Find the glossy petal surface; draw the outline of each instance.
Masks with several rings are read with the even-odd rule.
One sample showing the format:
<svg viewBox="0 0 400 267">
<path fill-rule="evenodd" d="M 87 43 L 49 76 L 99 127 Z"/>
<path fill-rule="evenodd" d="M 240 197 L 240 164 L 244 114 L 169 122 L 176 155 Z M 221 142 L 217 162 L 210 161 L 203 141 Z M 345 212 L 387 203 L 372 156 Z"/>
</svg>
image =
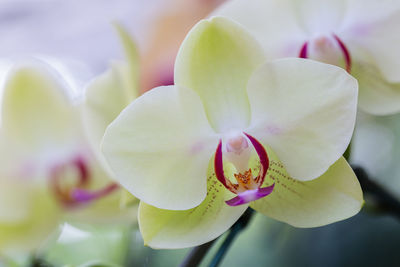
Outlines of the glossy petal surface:
<svg viewBox="0 0 400 267">
<path fill-rule="evenodd" d="M 271 194 L 252 203 L 250 206 L 265 215 L 284 222 L 296 227 L 315 227 L 324 225 L 346 219 L 358 213 L 364 203 L 361 188 L 357 179 L 353 171 L 344 158 L 341 158 L 334 164 L 320 177 L 311 181 L 302 182 L 291 178 L 285 170 L 282 164 L 271 149 L 267 149 L 271 160 L 271 164 L 265 181 L 265 185 L 269 185 L 275 181 L 275 188 Z"/>
<path fill-rule="evenodd" d="M 251 106 L 252 117 L 251 126 L 246 132 L 255 137 L 264 144 L 269 144 L 279 157 L 290 175 L 294 178 L 301 180 L 311 180 L 323 174 L 344 152 L 348 145 L 354 129 L 358 88 L 356 80 L 349 75 L 342 69 L 331 65 L 319 63 L 311 60 L 297 59 L 282 59 L 265 64 L 254 73 L 248 85 L 248 93 Z"/>
<path fill-rule="evenodd" d="M 191 90 L 175 86 L 157 87 L 144 94 L 127 107 L 107 129 L 103 142 L 103 152 L 118 181 L 134 195 L 143 201 L 158 208 L 182 210 L 192 208 L 200 204 L 206 196 L 206 179 L 208 163 L 218 142 L 218 138 L 209 125 L 200 99 L 196 93 Z"/>
<path fill-rule="evenodd" d="M 223 186 L 216 178 L 214 173 L 212 164 L 210 164 L 207 182 L 208 190 L 208 194 L 205 200 L 198 206 L 190 210 L 182 211 L 161 210 L 141 202 L 139 210 L 139 221 L 140 229 L 146 244 L 153 248 L 167 248 L 172 249 L 189 247 L 202 244 L 214 239 L 225 232 L 243 213 L 247 209 L 248 205 L 243 205 L 235 207 L 228 206 L 225 201 L 235 195 L 223 187 Z"/>
<path fill-rule="evenodd" d="M 175 84 L 192 89 L 198 93 L 202 101 L 206 111 L 207 117 L 212 127 L 218 132 L 222 132 L 247 126 L 250 116 L 250 112 L 249 105 L 245 89 L 248 81 L 253 71 L 265 60 L 261 48 L 255 40 L 239 25 L 227 19 L 219 17 L 216 17 L 209 20 L 204 20 L 200 22 L 191 30 L 182 44 L 175 63 Z"/>
</svg>

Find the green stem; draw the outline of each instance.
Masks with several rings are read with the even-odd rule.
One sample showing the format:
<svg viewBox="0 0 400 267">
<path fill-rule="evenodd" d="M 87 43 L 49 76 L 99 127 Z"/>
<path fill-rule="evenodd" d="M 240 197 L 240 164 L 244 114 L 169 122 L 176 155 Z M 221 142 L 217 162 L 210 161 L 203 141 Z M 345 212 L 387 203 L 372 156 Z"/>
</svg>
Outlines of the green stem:
<svg viewBox="0 0 400 267">
<path fill-rule="evenodd" d="M 209 267 L 217 267 L 222 261 L 230 247 L 233 242 L 240 232 L 245 229 L 253 215 L 254 211 L 250 208 L 248 208 L 241 218 L 232 226 L 227 236 L 215 255 L 210 264 Z"/>
<path fill-rule="evenodd" d="M 216 241 L 214 240 L 199 246 L 193 248 L 188 254 L 179 266 L 182 267 L 195 267 L 199 266 L 205 256 L 214 243 Z"/>
</svg>

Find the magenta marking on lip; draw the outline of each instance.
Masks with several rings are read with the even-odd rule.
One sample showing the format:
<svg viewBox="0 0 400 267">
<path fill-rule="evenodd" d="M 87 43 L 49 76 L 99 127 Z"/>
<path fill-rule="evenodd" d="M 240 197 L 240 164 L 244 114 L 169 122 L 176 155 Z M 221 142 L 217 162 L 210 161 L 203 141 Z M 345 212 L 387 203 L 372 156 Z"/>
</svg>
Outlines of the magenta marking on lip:
<svg viewBox="0 0 400 267">
<path fill-rule="evenodd" d="M 271 184 L 273 185 L 267 187 L 255 189 L 256 190 L 249 190 L 242 193 L 240 193 L 235 197 L 225 202 L 230 206 L 236 206 L 241 205 L 257 200 L 266 196 L 272 193 L 274 188 L 275 184 Z"/>
<path fill-rule="evenodd" d="M 308 42 L 306 42 L 302 45 L 299 55 L 300 58 L 308 58 Z"/>
<path fill-rule="evenodd" d="M 220 139 L 216 152 L 214 162 L 214 167 L 216 176 L 219 181 L 228 189 L 230 188 L 227 183 L 227 180 L 224 174 L 223 167 L 222 147 L 222 142 Z"/>
<path fill-rule="evenodd" d="M 244 133 L 249 140 L 250 140 L 258 155 L 260 160 L 261 168 L 260 172 L 258 176 L 259 176 L 261 180 L 260 180 L 259 184 L 262 185 L 264 181 L 267 171 L 269 167 L 269 159 L 266 151 L 262 144 L 257 140 L 253 137 L 249 135 L 246 133 Z"/>
<path fill-rule="evenodd" d="M 260 160 L 261 167 L 258 175 L 256 178 L 252 177 L 246 179 L 252 179 L 244 182 L 243 180 L 238 180 L 238 184 L 234 184 L 224 176 L 223 163 L 222 142 L 221 139 L 216 150 L 214 161 L 214 167 L 216 176 L 219 181 L 229 190 L 237 196 L 225 202 L 229 205 L 234 206 L 241 205 L 258 199 L 264 197 L 268 195 L 272 192 L 274 188 L 274 184 L 268 187 L 260 188 L 264 181 L 267 171 L 269 167 L 269 159 L 266 151 L 262 144 L 253 137 L 246 133 L 243 134 L 249 139 L 257 153 Z M 244 179 L 239 177 L 235 175 L 236 179 Z M 250 189 L 255 187 L 259 187 L 255 189 Z"/>
<path fill-rule="evenodd" d="M 351 72 L 351 68 L 352 64 L 351 57 L 350 53 L 346 46 L 339 37 L 335 34 L 333 34 L 333 36 L 338 43 L 340 47 L 344 57 L 346 66 L 346 70 L 349 74 Z"/>
</svg>

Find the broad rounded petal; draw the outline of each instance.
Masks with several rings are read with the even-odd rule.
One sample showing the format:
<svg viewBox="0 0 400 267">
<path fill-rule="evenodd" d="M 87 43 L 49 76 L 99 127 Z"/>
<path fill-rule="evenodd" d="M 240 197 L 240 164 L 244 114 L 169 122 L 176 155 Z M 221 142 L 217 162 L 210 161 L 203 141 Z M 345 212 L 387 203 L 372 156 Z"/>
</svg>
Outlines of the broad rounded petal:
<svg viewBox="0 0 400 267">
<path fill-rule="evenodd" d="M 255 72 L 248 84 L 248 93 L 251 107 L 252 117 L 251 126 L 246 132 L 255 137 L 264 144 L 268 144 L 277 154 L 292 177 L 301 180 L 310 180 L 320 176 L 344 153 L 350 141 L 354 129 L 357 104 L 357 81 L 342 69 L 335 66 L 308 60 L 295 58 L 278 60 L 264 65 Z"/>
<path fill-rule="evenodd" d="M 304 28 L 307 33 L 311 36 L 316 33 L 324 32 L 323 33 L 335 32 L 339 29 L 346 14 L 347 8 L 347 4 L 348 0 L 330 0 L 326 1 L 316 0 L 285 0 L 291 3 L 293 9 L 296 10 L 295 15 L 297 15 L 299 24 Z M 272 0 L 276 2 L 281 0 Z"/>
<path fill-rule="evenodd" d="M 196 93 L 189 89 L 175 86 L 165 86 L 156 88 L 144 94 L 127 107 L 107 129 L 103 141 L 103 152 L 117 180 L 136 197 L 149 204 L 159 208 L 179 210 L 190 209 L 200 204 L 206 196 L 206 178 L 208 162 L 217 146 L 218 138 L 209 125 L 200 99 Z"/>
<path fill-rule="evenodd" d="M 345 22 L 349 27 L 354 26 L 354 27 L 361 26 L 360 31 L 363 25 L 369 25 L 386 18 L 391 16 L 400 10 L 400 5 L 399 1 L 395 0 L 383 0 L 375 1 L 367 0 L 369 1 L 361 0 L 351 0 L 347 2 L 347 10 L 346 15 Z"/>
<path fill-rule="evenodd" d="M 229 206 L 224 202 L 235 195 L 222 186 L 213 173 L 213 164 L 209 165 L 209 176 L 207 184 L 207 189 L 208 193 L 206 199 L 198 206 L 193 209 L 182 211 L 161 210 L 141 202 L 139 208 L 139 225 L 145 244 L 153 248 L 165 248 L 172 249 L 183 248 L 200 245 L 216 238 L 229 229 L 244 212 L 249 205 L 244 205 L 233 207 Z"/>
<path fill-rule="evenodd" d="M 366 112 L 375 115 L 388 115 L 400 112 L 400 83 L 391 83 L 387 81 L 376 67 L 366 62 L 353 62 L 352 72 L 353 76 L 357 78 L 360 87 L 359 98 L 359 108 Z"/>
<path fill-rule="evenodd" d="M 274 59 L 285 57 L 298 57 L 301 46 L 306 40 L 306 31 L 302 28 L 298 19 L 297 10 L 291 0 L 279 0 L 275 1 L 255 0 L 231 0 L 221 5 L 213 14 L 225 16 L 234 20 L 242 25 L 259 41 L 263 48 L 265 53 L 269 58 Z"/>
<path fill-rule="evenodd" d="M 2 111 L 2 125 L 5 136 L 14 139 L 23 149 L 41 150 L 43 151 L 53 146 L 70 145 L 77 135 L 78 121 L 76 111 L 66 93 L 65 89 L 62 85 L 62 81 L 58 80 L 56 74 L 50 69 L 41 64 L 25 64 L 14 68 L 8 75 L 4 88 Z"/>
<path fill-rule="evenodd" d="M 250 114 L 250 110 L 245 88 L 249 78 L 256 67 L 265 61 L 261 47 L 258 44 L 240 25 L 222 17 L 217 17 L 207 20 L 202 20 L 191 30 L 182 44 L 177 57 L 175 65 L 175 84 L 192 89 L 198 93 L 204 105 L 208 119 L 211 125 L 217 132 L 221 132 L 229 130 L 233 128 L 242 128 L 248 125 Z"/>
<path fill-rule="evenodd" d="M 30 190 L 34 191 L 29 199 L 25 198 L 25 205 L 29 206 L 29 210 L 24 217 L 17 220 L 9 221 L 0 219 L 0 253 L 27 252 L 35 250 L 42 246 L 47 239 L 54 233 L 55 233 L 60 222 L 60 210 L 56 203 L 47 190 L 36 190 L 31 187 Z M 23 192 L 17 190 L 16 194 L 23 193 Z"/>
<path fill-rule="evenodd" d="M 374 62 L 379 68 L 385 78 L 390 82 L 400 82 L 400 51 L 398 48 L 400 44 L 400 36 L 398 33 L 398 29 L 400 26 L 400 7 L 398 2 L 391 7 L 392 9 L 397 11 L 372 23 L 357 24 L 344 33 L 344 41 L 349 43 L 351 49 L 355 50 L 360 47 L 368 51 Z"/>
<path fill-rule="evenodd" d="M 346 219 L 358 213 L 364 202 L 361 188 L 356 176 L 351 168 L 343 157 L 330 167 L 327 172 L 320 177 L 311 181 L 303 182 L 295 180 L 289 176 L 275 155 L 269 149 L 270 160 L 271 164 L 267 174 L 265 184 L 268 185 L 275 181 L 275 186 L 274 190 L 271 194 L 252 203 L 251 207 L 265 215 L 284 222 L 296 227 L 316 227 L 321 226 Z"/>
</svg>

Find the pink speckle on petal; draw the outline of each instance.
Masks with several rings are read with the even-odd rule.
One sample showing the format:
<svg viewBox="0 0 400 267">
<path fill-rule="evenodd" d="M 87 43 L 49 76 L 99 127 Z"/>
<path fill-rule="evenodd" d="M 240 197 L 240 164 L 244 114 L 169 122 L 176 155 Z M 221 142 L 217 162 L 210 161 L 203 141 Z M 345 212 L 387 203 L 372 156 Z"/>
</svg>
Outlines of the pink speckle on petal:
<svg viewBox="0 0 400 267">
<path fill-rule="evenodd" d="M 266 128 L 267 132 L 273 135 L 278 135 L 282 133 L 282 129 L 280 127 L 273 125 L 268 125 Z"/>
</svg>

